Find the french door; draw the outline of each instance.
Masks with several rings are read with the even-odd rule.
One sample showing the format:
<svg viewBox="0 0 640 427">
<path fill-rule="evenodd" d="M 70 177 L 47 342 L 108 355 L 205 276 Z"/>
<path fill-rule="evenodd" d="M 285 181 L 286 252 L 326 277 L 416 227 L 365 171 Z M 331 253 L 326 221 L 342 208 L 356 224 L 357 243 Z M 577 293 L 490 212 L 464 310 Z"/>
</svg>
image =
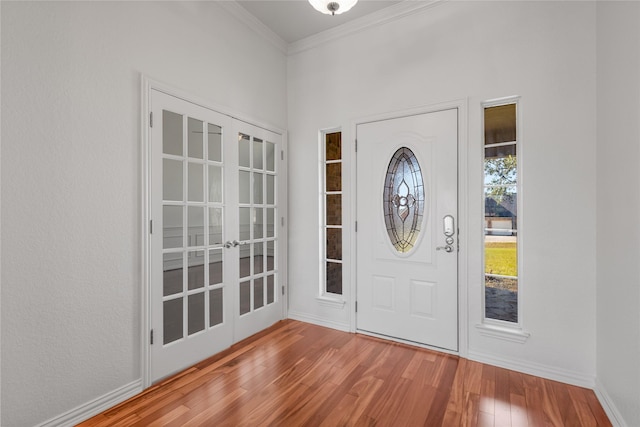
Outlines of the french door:
<svg viewBox="0 0 640 427">
<path fill-rule="evenodd" d="M 281 241 L 276 224 L 278 212 L 278 154 L 281 143 L 281 135 L 241 122 L 223 114 L 153 89 L 149 92 L 153 122 L 150 135 L 150 213 L 152 224 L 150 238 L 150 322 L 153 338 L 150 347 L 150 375 L 153 382 L 194 364 L 269 326 L 282 318 L 282 299 L 278 291 L 279 276 L 278 261 Z"/>
<path fill-rule="evenodd" d="M 358 214 L 357 249 L 357 328 L 362 331 L 401 339 L 455 351 L 458 351 L 457 218 L 457 109 L 366 123 L 357 126 L 358 149 L 357 156 L 357 210 Z"/>
</svg>

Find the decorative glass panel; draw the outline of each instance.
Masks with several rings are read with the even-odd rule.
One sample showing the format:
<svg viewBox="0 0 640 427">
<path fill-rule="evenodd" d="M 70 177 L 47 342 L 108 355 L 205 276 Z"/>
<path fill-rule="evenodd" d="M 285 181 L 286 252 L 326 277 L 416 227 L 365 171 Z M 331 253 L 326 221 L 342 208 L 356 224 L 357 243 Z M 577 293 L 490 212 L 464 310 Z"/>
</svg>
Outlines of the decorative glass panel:
<svg viewBox="0 0 640 427">
<path fill-rule="evenodd" d="M 341 184 L 342 180 L 341 169 L 342 163 L 330 163 L 326 165 L 326 191 L 328 192 L 341 191 Z"/>
<path fill-rule="evenodd" d="M 395 152 L 389 164 L 385 180 L 383 196 L 383 210 L 386 228 L 391 242 L 398 252 L 405 253 L 413 248 L 417 240 L 422 224 L 425 206 L 424 183 L 421 168 L 414 153 L 408 147 L 402 147 Z"/>
<path fill-rule="evenodd" d="M 196 293 L 198 294 L 188 295 L 188 334 L 191 335 L 198 332 L 203 330 L 205 327 L 205 314 L 204 301 L 205 293 Z"/>
<path fill-rule="evenodd" d="M 332 133 L 326 134 L 326 161 L 336 160 L 340 160 L 342 156 L 341 155 L 341 132 Z"/>
</svg>

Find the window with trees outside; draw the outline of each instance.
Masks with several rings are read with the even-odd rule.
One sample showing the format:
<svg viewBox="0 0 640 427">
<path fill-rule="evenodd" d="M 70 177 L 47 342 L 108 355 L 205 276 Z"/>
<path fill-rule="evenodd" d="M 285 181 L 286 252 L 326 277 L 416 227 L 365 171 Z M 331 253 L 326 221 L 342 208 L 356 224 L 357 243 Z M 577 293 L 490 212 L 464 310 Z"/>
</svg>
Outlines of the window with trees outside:
<svg viewBox="0 0 640 427">
<path fill-rule="evenodd" d="M 485 319 L 514 323 L 519 323 L 518 233 L 518 151 L 517 100 L 512 99 L 507 103 L 483 103 L 484 111 L 484 271 Z"/>
<path fill-rule="evenodd" d="M 343 269 L 342 258 L 342 169 L 341 131 L 324 134 L 321 149 L 323 161 L 322 186 L 323 200 L 322 229 L 324 246 L 322 265 L 324 273 L 324 279 L 321 291 L 322 294 L 342 295 L 343 291 L 342 280 Z"/>
</svg>

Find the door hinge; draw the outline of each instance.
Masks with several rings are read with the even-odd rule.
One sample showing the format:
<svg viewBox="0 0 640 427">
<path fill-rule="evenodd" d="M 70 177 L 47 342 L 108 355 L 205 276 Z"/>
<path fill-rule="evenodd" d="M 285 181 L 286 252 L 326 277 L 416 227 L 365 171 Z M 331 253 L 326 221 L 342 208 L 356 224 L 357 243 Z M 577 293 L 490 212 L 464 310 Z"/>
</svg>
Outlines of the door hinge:
<svg viewBox="0 0 640 427">
<path fill-rule="evenodd" d="M 150 344 L 153 345 L 154 341 L 154 336 L 153 332 L 154 333 L 153 329 L 151 329 L 150 334 Z"/>
<path fill-rule="evenodd" d="M 281 225 L 283 228 L 285 224 L 285 220 L 284 217 L 281 217 Z"/>
<path fill-rule="evenodd" d="M 285 288 L 283 284 L 281 288 L 282 293 L 283 297 L 285 294 Z"/>
<path fill-rule="evenodd" d="M 355 232 L 359 231 L 358 230 L 358 224 L 356 220 L 355 225 Z"/>
<path fill-rule="evenodd" d="M 150 127 L 153 127 L 153 112 L 150 112 L 150 116 L 149 123 Z"/>
<path fill-rule="evenodd" d="M 357 154 L 358 147 L 358 143 L 356 138 L 355 140 L 355 151 Z"/>
<path fill-rule="evenodd" d="M 153 220 L 150 220 L 149 223 L 149 233 L 152 234 L 153 234 Z"/>
<path fill-rule="evenodd" d="M 356 300 L 355 305 L 355 312 L 359 311 L 358 310 L 358 304 Z"/>
<path fill-rule="evenodd" d="M 284 150 L 281 150 L 281 160 L 284 160 Z"/>
</svg>

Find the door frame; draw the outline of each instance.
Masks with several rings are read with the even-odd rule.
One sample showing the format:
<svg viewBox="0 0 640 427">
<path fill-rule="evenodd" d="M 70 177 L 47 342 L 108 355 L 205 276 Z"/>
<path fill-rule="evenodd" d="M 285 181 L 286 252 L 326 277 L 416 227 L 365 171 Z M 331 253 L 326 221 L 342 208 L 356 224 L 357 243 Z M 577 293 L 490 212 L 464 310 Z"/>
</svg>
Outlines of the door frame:
<svg viewBox="0 0 640 427">
<path fill-rule="evenodd" d="M 351 135 L 347 138 L 343 138 L 343 142 L 351 145 L 347 151 L 354 154 L 348 159 L 350 171 L 350 195 L 349 208 L 352 218 L 357 222 L 357 161 L 356 148 L 357 126 L 372 122 L 399 118 L 409 116 L 433 113 L 445 110 L 458 109 L 458 138 L 457 147 L 458 157 L 457 161 L 458 167 L 458 243 L 459 247 L 458 264 L 458 351 L 454 352 L 426 345 L 417 346 L 454 354 L 466 357 L 468 352 L 468 273 L 469 243 L 468 176 L 468 99 L 455 100 L 421 106 L 361 117 L 352 121 L 350 128 Z M 356 311 L 357 291 L 357 240 L 355 234 L 350 240 L 349 250 L 351 262 L 349 269 L 350 296 L 349 301 L 350 332 L 368 334 L 357 329 L 357 315 Z M 387 337 L 383 338 L 400 342 L 407 342 L 400 339 L 395 340 Z M 409 343 L 416 347 L 417 343 Z M 350 231 L 356 229 L 349 227 Z"/>
<path fill-rule="evenodd" d="M 150 137 L 151 90 L 156 90 L 246 123 L 281 135 L 281 162 L 278 170 L 277 193 L 280 197 L 278 215 L 282 219 L 275 224 L 280 223 L 278 273 L 284 292 L 279 290 L 282 301 L 282 318 L 288 318 L 288 197 L 287 188 L 288 176 L 287 157 L 288 149 L 287 130 L 256 120 L 241 113 L 199 97 L 167 84 L 154 80 L 140 73 L 140 146 L 139 150 L 140 162 L 140 222 L 139 226 L 141 243 L 140 252 L 141 260 L 139 273 L 141 281 L 140 304 L 140 361 L 142 385 L 143 391 L 152 385 L 150 368 L 151 362 L 150 340 L 151 316 L 150 304 L 151 252 L 150 239 L 151 199 Z"/>
</svg>

